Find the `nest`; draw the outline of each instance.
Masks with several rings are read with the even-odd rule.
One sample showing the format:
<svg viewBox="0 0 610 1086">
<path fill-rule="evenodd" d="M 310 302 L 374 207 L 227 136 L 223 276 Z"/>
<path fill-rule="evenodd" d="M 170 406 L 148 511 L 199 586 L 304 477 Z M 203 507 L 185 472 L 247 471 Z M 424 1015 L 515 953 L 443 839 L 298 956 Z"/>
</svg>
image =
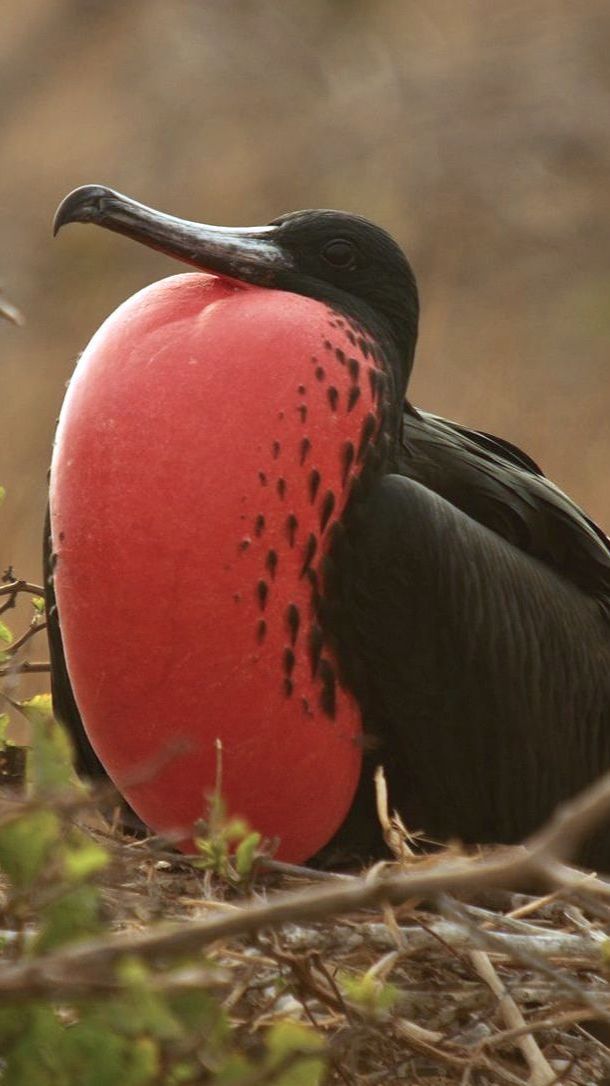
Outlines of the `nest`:
<svg viewBox="0 0 610 1086">
<path fill-rule="evenodd" d="M 441 1086 L 460 1083 L 501 1084 L 599 1083 L 610 1079 L 610 988 L 603 969 L 610 906 L 589 893 L 591 880 L 583 877 L 580 891 L 559 889 L 542 896 L 504 891 L 480 893 L 477 902 L 442 893 L 433 908 L 423 900 L 350 911 L 313 922 L 304 917 L 323 894 L 364 887 L 362 880 L 345 876 L 321 880 L 313 873 L 261 872 L 248 899 L 231 898 L 218 880 L 169 859 L 161 859 L 144 843 L 124 846 L 130 855 L 129 878 L 107 886 L 104 896 L 115 926 L 126 933 L 147 932 L 157 918 L 177 922 L 176 932 L 218 923 L 218 937 L 207 940 L 207 960 L 219 968 L 215 982 L 244 1052 L 256 1049 L 257 1036 L 273 1022 L 288 1017 L 310 1025 L 323 1036 L 329 1059 L 328 1083 L 410 1082 Z M 406 868 L 407 878 L 415 867 L 424 878 L 446 871 L 446 855 Z M 223 938 L 222 921 L 240 921 L 248 928 L 250 915 L 252 931 Z M 369 875 L 369 885 L 396 877 L 396 866 L 389 864 Z M 281 920 L 277 904 L 302 912 L 304 920 Z M 198 984 L 196 970 L 183 983 Z M 254 915 L 268 909 L 268 922 Z"/>
<path fill-rule="evenodd" d="M 610 805 L 610 781 L 604 780 L 563 810 L 524 847 L 467 855 L 454 848 L 427 858 L 412 856 L 399 826 L 386 818 L 384 828 L 397 858 L 358 875 L 318 872 L 262 859 L 246 886 L 240 888 L 149 840 L 132 840 L 88 814 L 86 832 L 104 843 L 114 860 L 103 878 L 103 902 L 110 931 L 104 936 L 0 968 L 0 998 L 29 992 L 68 1000 L 74 993 L 107 991 L 113 986 L 113 966 L 127 951 L 146 960 L 161 991 L 206 988 L 214 992 L 229 1017 L 238 1050 L 254 1058 L 270 1025 L 288 1019 L 305 1024 L 323 1039 L 324 1084 L 424 1083 L 428 1086 L 459 1084 L 548 1086 L 556 1082 L 585 1084 L 610 1082 L 610 988 L 606 974 L 610 886 L 595 876 L 567 866 L 561 858 L 561 843 L 574 842 Z M 546 892 L 520 892 L 519 885 L 546 884 Z M 164 971 L 167 961 L 188 960 L 189 965 Z M 273 1082 L 268 1074 L 252 1082 Z"/>
</svg>

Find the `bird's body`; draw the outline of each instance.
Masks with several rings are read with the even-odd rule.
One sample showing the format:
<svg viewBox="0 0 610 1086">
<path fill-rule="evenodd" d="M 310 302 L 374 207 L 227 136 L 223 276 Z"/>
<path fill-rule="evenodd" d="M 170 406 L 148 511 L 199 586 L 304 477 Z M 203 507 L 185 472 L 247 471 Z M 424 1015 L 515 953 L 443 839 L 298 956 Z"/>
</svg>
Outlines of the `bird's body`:
<svg viewBox="0 0 610 1086">
<path fill-rule="evenodd" d="M 311 613 L 302 647 L 314 673 L 316 660 L 324 659 L 338 681 L 337 689 L 358 704 L 367 750 L 356 801 L 336 840 L 336 852 L 364 856 L 378 854 L 382 842 L 374 813 L 371 768 L 380 762 L 385 766 L 391 800 L 409 826 L 439 840 L 454 836 L 467 842 L 514 841 L 531 831 L 559 803 L 610 766 L 610 552 L 606 536 L 513 445 L 417 410 L 403 399 L 415 347 L 417 299 L 410 269 L 395 243 L 375 227 L 340 213 L 297 213 L 243 239 L 234 231 L 227 249 L 197 252 L 182 226 L 169 242 L 152 213 L 106 190 L 89 188 L 68 198 L 60 221 L 96 221 L 177 254 L 203 268 L 323 303 L 327 332 L 318 357 L 303 358 L 304 384 L 323 390 L 328 418 L 357 419 L 357 437 L 346 432 L 328 456 L 341 457 L 348 501 L 338 500 L 341 484 L 336 482 L 324 528 L 311 529 L 318 556 L 309 586 Z M 56 612 L 49 618 L 55 706 L 77 738 L 82 768 L 95 773 L 99 768 L 79 720 L 63 655 Z M 610 835 L 600 834 L 586 858 L 610 870 Z M 293 464 L 282 477 L 289 493 L 301 470 Z M 247 440 L 268 442 L 274 435 L 252 432 Z M 338 383 L 332 373 L 347 375 L 338 400 Z M 335 726 L 342 724 L 342 707 L 334 708 Z M 334 422 L 329 421 L 328 442 L 332 446 Z"/>
<path fill-rule="evenodd" d="M 373 760 L 384 764 L 391 794 L 405 819 L 438 841 L 454 836 L 469 842 L 515 842 L 526 836 L 561 802 L 610 766 L 610 641 L 607 613 L 607 549 L 576 517 L 566 518 L 566 499 L 550 483 L 494 453 L 492 480 L 486 451 L 476 457 L 476 435 L 457 433 L 446 448 L 447 422 L 407 412 L 398 465 L 374 486 L 368 498 L 349 511 L 329 593 L 334 600 L 335 641 L 364 714 L 364 729 L 378 738 Z M 585 857 L 597 865 L 609 864 L 610 852 L 602 837 Z M 554 550 L 541 559 L 545 527 Z M 588 578 L 591 594 L 579 587 Z"/>
</svg>

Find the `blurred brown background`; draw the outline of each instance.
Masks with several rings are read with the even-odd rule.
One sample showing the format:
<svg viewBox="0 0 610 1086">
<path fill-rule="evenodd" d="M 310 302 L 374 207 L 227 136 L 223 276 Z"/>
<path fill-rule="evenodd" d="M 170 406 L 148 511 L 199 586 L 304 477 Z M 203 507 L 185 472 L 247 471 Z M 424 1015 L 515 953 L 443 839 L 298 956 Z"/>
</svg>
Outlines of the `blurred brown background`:
<svg viewBox="0 0 610 1086">
<path fill-rule="evenodd" d="M 141 247 L 93 228 L 71 227 L 53 242 L 50 221 L 60 198 L 75 185 L 99 181 L 180 216 L 227 224 L 255 224 L 300 207 L 330 206 L 360 212 L 384 225 L 403 243 L 418 273 L 423 305 L 422 332 L 411 396 L 419 405 L 509 438 L 523 447 L 606 528 L 610 528 L 609 429 L 610 235 L 610 6 L 606 0 L 374 0 L 36 0 L 4 0 L 0 17 L 0 281 L 28 318 L 25 330 L 0 324 L 0 479 L 9 493 L 0 517 L 0 565 L 37 580 L 46 473 L 54 423 L 76 355 L 105 315 L 138 287 L 181 268 Z"/>
</svg>

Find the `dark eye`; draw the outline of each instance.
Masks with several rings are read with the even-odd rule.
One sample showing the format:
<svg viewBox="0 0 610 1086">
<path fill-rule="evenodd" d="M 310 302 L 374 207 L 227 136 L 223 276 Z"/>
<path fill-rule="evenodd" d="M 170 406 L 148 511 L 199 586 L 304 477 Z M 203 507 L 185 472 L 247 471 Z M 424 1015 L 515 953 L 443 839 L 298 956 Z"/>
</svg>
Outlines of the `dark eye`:
<svg viewBox="0 0 610 1086">
<path fill-rule="evenodd" d="M 343 239 L 337 239 L 328 243 L 322 251 L 322 255 L 328 263 L 337 268 L 345 268 L 351 265 L 355 262 L 356 252 L 356 248 L 350 241 Z"/>
</svg>

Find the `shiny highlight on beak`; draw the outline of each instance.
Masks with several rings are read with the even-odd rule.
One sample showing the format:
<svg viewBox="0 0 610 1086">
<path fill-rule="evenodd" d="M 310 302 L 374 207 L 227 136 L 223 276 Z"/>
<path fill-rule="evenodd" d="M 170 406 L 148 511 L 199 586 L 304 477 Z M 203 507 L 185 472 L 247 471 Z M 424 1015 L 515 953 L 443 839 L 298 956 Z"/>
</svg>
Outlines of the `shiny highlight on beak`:
<svg viewBox="0 0 610 1086">
<path fill-rule="evenodd" d="M 92 223 L 121 234 L 203 270 L 262 285 L 271 285 L 275 271 L 292 269 L 293 261 L 277 241 L 279 227 L 273 225 L 242 228 L 217 227 L 181 219 L 156 210 L 103 186 L 87 185 L 73 190 L 61 203 L 54 218 L 53 235 L 70 222 Z"/>
</svg>

